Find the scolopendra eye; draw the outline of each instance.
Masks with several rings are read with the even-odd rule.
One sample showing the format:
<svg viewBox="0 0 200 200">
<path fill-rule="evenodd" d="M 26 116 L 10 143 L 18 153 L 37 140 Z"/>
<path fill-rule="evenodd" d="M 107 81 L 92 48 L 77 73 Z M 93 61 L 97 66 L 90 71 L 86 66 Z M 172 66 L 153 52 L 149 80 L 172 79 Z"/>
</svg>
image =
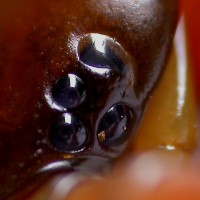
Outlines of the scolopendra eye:
<svg viewBox="0 0 200 200">
<path fill-rule="evenodd" d="M 133 123 L 132 121 L 134 116 L 133 117 L 133 112 L 125 105 L 117 105 L 113 107 L 112 107 L 103 117 L 100 122 L 98 130 L 98 135 L 99 141 L 106 145 L 107 146 L 114 146 L 122 144 L 127 138 L 129 136 L 130 130 L 131 127 Z"/>
<path fill-rule="evenodd" d="M 68 74 L 67 76 L 63 77 L 60 78 L 56 83 L 52 89 L 52 96 L 55 102 L 60 106 L 67 109 L 68 108 L 73 108 L 79 106 L 84 100 L 86 96 L 86 93 L 85 86 L 82 80 L 77 76 L 73 74 Z"/>
<path fill-rule="evenodd" d="M 56 118 L 52 123 L 49 129 L 49 140 L 55 149 L 66 152 L 74 152 L 79 151 L 84 148 L 88 140 L 89 135 L 88 137 L 87 131 L 82 122 L 76 117 L 68 113 L 64 113 Z"/>
<path fill-rule="evenodd" d="M 79 42 L 78 51 L 79 60 L 90 70 L 95 73 L 102 75 L 108 75 L 108 76 L 113 73 L 117 73 L 121 75 L 124 75 L 125 71 L 125 64 L 122 60 L 126 58 L 125 51 L 118 43 L 111 38 L 107 36 L 99 34 L 90 34 L 82 37 Z"/>
</svg>

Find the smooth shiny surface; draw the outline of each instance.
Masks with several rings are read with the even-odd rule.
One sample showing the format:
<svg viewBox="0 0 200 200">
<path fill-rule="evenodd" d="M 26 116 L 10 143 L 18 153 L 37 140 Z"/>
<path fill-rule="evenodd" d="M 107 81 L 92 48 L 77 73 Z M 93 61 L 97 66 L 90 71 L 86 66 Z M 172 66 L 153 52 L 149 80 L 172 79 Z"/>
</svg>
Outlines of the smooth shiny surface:
<svg viewBox="0 0 200 200">
<path fill-rule="evenodd" d="M 172 54 L 164 72 L 162 79 L 152 95 L 153 96 L 147 109 L 140 127 L 137 137 L 132 140 L 129 148 L 124 156 L 129 160 L 119 159 L 105 180 L 94 180 L 90 178 L 83 183 L 76 185 L 72 190 L 65 193 L 65 197 L 59 199 L 59 200 L 68 199 L 72 200 L 87 199 L 102 199 L 102 196 L 109 200 L 118 198 L 119 199 L 128 198 L 132 199 L 136 198 L 140 200 L 145 198 L 149 200 L 150 196 L 145 187 L 151 190 L 152 199 L 174 198 L 175 200 L 180 199 L 189 199 L 193 196 L 197 198 L 199 195 L 197 193 L 199 185 L 199 152 L 196 148 L 197 134 L 197 127 L 198 119 L 196 116 L 196 103 L 194 97 L 191 71 L 192 67 L 189 61 L 189 55 L 181 57 L 181 53 L 177 53 L 181 48 L 181 52 L 186 50 L 186 44 L 181 39 L 185 34 L 185 28 L 182 19 L 181 19 L 174 43 Z M 184 63 L 183 71 L 187 71 L 182 79 L 187 81 L 183 85 L 185 93 L 185 98 L 180 117 L 178 104 L 180 96 L 178 90 L 180 84 L 179 77 L 180 67 L 179 63 Z M 61 189 L 59 185 L 54 182 L 50 182 L 43 186 L 29 199 L 36 200 L 41 196 L 50 197 L 52 184 L 58 189 L 57 186 Z M 183 140 L 182 145 L 174 142 L 179 140 Z M 58 193 L 54 197 L 52 200 L 58 200 Z M 190 165 L 194 160 L 194 151 L 196 154 L 195 162 Z M 191 167 L 189 171 L 184 165 L 188 165 Z M 181 34 L 178 41 L 177 36 Z M 171 182 L 167 185 L 166 181 Z M 168 189 L 166 192 L 166 185 Z M 119 189 L 115 190 L 117 186 Z"/>
<path fill-rule="evenodd" d="M 110 173 L 107 181 L 92 180 L 79 184 L 70 192 L 70 196 L 66 195 L 64 199 L 69 200 L 87 199 L 88 200 L 98 199 L 102 200 L 102 198 L 109 200 L 113 199 L 148 200 L 159 200 L 196 199 L 200 199 L 199 186 L 200 188 L 199 163 L 197 162 L 191 164 L 187 159 L 186 163 L 183 162 L 183 157 L 188 155 L 189 160 L 195 158 L 191 156 L 191 152 L 181 148 L 177 150 L 174 145 L 167 145 L 165 149 L 160 148 L 153 152 L 149 152 L 149 148 L 145 149 L 145 145 L 143 145 L 144 151 L 148 151 L 148 153 L 136 159 L 134 150 L 128 157 L 128 163 L 121 163 L 118 170 L 114 173 L 116 177 L 114 177 Z M 153 114 L 155 110 L 158 115 L 157 108 L 162 113 L 172 112 L 169 105 L 177 105 L 176 94 L 174 97 L 171 92 L 167 92 L 166 88 L 171 88 L 170 91 L 177 88 L 177 76 L 173 76 L 172 74 L 176 74 L 178 70 L 174 65 L 168 66 L 166 72 L 167 74 L 162 82 L 165 87 L 157 87 L 159 91 L 155 93 L 154 99 L 159 99 L 158 103 L 167 101 L 168 106 L 161 107 L 156 103 L 150 104 L 147 113 L 149 112 L 149 117 L 141 126 L 147 126 L 146 130 L 150 128 L 152 136 L 151 141 L 152 143 L 155 138 L 153 134 L 158 134 L 158 137 L 162 138 L 164 134 L 160 134 L 163 130 L 164 124 L 165 122 L 166 127 L 171 124 L 171 117 L 165 119 L 162 125 Z M 189 33 L 194 32 L 186 36 L 193 40 L 193 49 L 187 48 L 188 52 L 192 50 L 193 54 L 189 56 L 191 62 L 191 56 L 195 58 L 198 62 L 199 54 L 197 54 L 199 38 L 197 22 L 199 21 L 200 1 L 198 0 L 183 0 L 181 3 L 185 1 L 187 11 L 193 6 L 193 10 L 190 10 L 189 21 L 187 18 L 190 28 Z M 186 79 L 186 92 L 187 100 L 185 106 L 189 108 L 185 115 L 182 111 L 183 117 L 181 120 L 175 120 L 176 127 L 184 121 L 185 119 L 190 121 L 189 126 L 196 123 L 198 119 L 193 117 L 196 106 L 193 97 L 193 88 L 191 72 L 196 66 L 190 65 L 187 71 L 189 73 Z M 50 199 L 52 192 L 51 188 L 47 188 L 47 190 L 43 190 L 31 198 L 32 200 L 36 200 L 38 196 L 36 195 L 41 195 Z M 181 134 L 177 134 L 181 129 L 176 129 L 173 125 L 165 135 L 169 134 L 172 137 L 181 137 Z M 197 64 L 195 71 L 195 76 L 198 76 L 199 73 Z M 188 135 L 193 138 L 194 130 L 190 128 L 191 134 Z M 187 144 L 191 147 L 191 149 L 195 148 L 193 142 Z M 140 140 L 141 143 L 145 143 L 147 145 L 145 136 L 143 137 L 144 141 Z M 197 152 L 196 159 L 199 160 L 199 152 Z M 151 126 L 153 120 L 157 126 Z M 185 168 L 185 164 L 189 164 L 189 168 Z M 174 109 L 175 114 L 172 116 L 176 116 L 176 109 Z M 155 141 L 153 148 L 157 146 Z M 174 163 L 178 163 L 178 171 L 176 165 Z M 171 64 L 175 64 L 175 62 L 168 62 Z M 162 140 L 158 140 L 157 143 L 162 142 Z M 58 197 L 58 193 L 53 197 Z M 153 109 L 149 109 L 152 105 Z M 155 132 L 156 129 L 160 130 Z M 60 190 L 56 187 L 57 191 Z M 177 56 L 171 56 L 174 58 Z M 198 63 L 192 62 L 194 64 Z"/>
<path fill-rule="evenodd" d="M 131 131 L 132 127 L 134 123 L 134 115 L 132 111 L 127 106 L 123 105 L 117 105 L 113 107 L 104 115 L 99 124 L 98 131 L 98 135 L 100 142 L 101 142 L 109 147 L 116 146 L 120 144 L 124 141 L 126 141 Z"/>
<path fill-rule="evenodd" d="M 165 72 L 157 88 L 153 94 L 143 119 L 136 138 L 131 147 L 134 152 L 142 152 L 154 149 L 161 149 L 174 152 L 178 151 L 182 151 L 186 154 L 193 154 L 196 150 L 198 139 L 198 132 L 197 111 L 196 102 L 194 96 L 193 79 L 191 71 L 192 66 L 190 60 L 187 47 L 187 40 L 185 32 L 185 25 L 183 16 L 180 20 L 174 41 L 174 47 Z"/>
<path fill-rule="evenodd" d="M 93 72 L 99 74 L 99 75 L 108 76 L 108 78 L 112 74 L 118 73 L 119 76 L 123 76 L 126 70 L 126 61 L 122 62 L 127 58 L 126 52 L 116 41 L 109 37 L 104 35 L 98 34 L 88 34 L 90 35 L 83 36 L 79 42 L 78 51 L 79 60 L 87 67 Z"/>
<path fill-rule="evenodd" d="M 65 113 L 60 116 L 57 117 L 52 123 L 49 129 L 49 139 L 51 143 L 55 149 L 66 152 L 74 152 L 84 150 L 82 149 L 86 147 L 86 143 L 88 142 L 89 136 L 86 129 L 81 121 L 76 117 L 68 113 Z"/>
<path fill-rule="evenodd" d="M 86 96 L 86 93 L 84 84 L 80 78 L 73 74 L 68 74 L 67 76 L 63 77 L 62 77 L 56 82 L 51 91 L 53 100 L 56 103 L 66 109 L 71 108 L 73 108 L 79 106 L 84 100 Z"/>
<path fill-rule="evenodd" d="M 17 2 L 14 0 L 0 1 L 0 89 L 0 177 L 0 199 L 4 200 L 11 196 L 20 200 L 36 187 L 43 181 L 48 179 L 51 175 L 65 171 L 67 173 L 76 170 L 86 173 L 94 173 L 106 169 L 124 150 L 126 142 L 119 145 L 113 150 L 100 145 L 97 132 L 100 121 L 110 108 L 117 104 L 125 104 L 133 110 L 135 115 L 131 137 L 134 134 L 142 115 L 146 103 L 153 88 L 156 84 L 167 59 L 177 21 L 177 2 L 173 0 L 128 1 L 108 0 L 78 0 L 74 1 L 62 0 L 58 1 L 54 0 L 47 1 L 43 0 L 21 0 Z M 68 153 L 58 151 L 49 143 L 48 132 L 51 122 L 65 111 L 59 107 L 55 107 L 50 100 L 51 89 L 58 79 L 72 73 L 81 79 L 85 85 L 87 97 L 78 107 L 70 108 L 67 112 L 81 120 L 91 134 L 90 141 L 84 150 L 72 155 Z M 94 73 L 85 66 L 78 55 L 80 49 L 79 43 L 84 36 L 99 34 L 108 37 L 117 44 L 112 47 L 112 55 L 123 55 L 119 58 L 123 61 L 124 73 L 111 74 L 107 76 Z M 57 168 L 44 172 L 37 176 L 37 172 L 53 163 L 67 163 L 66 168 Z M 115 52 L 119 50 L 121 53 Z"/>
</svg>

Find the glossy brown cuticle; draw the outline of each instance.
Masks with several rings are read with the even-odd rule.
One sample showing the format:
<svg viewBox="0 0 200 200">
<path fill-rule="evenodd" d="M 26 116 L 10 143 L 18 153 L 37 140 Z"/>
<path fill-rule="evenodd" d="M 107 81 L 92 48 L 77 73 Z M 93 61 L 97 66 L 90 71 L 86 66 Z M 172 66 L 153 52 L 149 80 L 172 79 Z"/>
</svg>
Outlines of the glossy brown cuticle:
<svg viewBox="0 0 200 200">
<path fill-rule="evenodd" d="M 26 195 L 50 177 L 61 172 L 69 173 L 76 170 L 88 174 L 96 173 L 105 169 L 122 153 L 130 137 L 134 134 L 140 120 L 146 102 L 161 73 L 167 58 L 176 25 L 177 11 L 176 0 L 126 1 L 102 0 L 83 0 L 71 1 L 63 0 L 57 1 L 53 0 L 45 1 L 22 0 L 18 2 L 11 0 L 0 2 L 0 96 L 0 199 L 25 199 Z M 60 138 L 56 132 L 63 124 L 67 126 L 73 139 L 64 131 Z M 114 121 L 103 120 L 109 115 L 115 116 Z M 60 80 L 67 88 L 56 87 Z M 76 125 L 69 126 L 71 117 Z M 71 101 L 63 103 L 65 97 Z M 70 116 L 65 122 L 64 116 Z"/>
</svg>

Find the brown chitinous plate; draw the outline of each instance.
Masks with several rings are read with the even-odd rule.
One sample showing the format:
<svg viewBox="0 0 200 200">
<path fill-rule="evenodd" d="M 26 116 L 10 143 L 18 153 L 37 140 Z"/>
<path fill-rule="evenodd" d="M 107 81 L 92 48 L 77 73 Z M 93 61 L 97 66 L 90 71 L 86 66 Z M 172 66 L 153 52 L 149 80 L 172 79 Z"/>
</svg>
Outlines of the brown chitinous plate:
<svg viewBox="0 0 200 200">
<path fill-rule="evenodd" d="M 22 0 L 17 2 L 13 0 L 4 1 L 0 0 L 0 95 L 0 199 L 17 198 L 24 199 L 24 195 L 31 191 L 44 180 L 56 173 L 78 171 L 89 174 L 99 172 L 107 168 L 111 162 L 119 156 L 124 149 L 130 136 L 134 134 L 141 117 L 145 104 L 152 91 L 165 64 L 170 47 L 177 21 L 177 1 L 173 0 L 126 1 L 104 0 L 80 0 L 72 1 L 62 0 L 58 1 L 52 0 L 44 1 Z"/>
</svg>

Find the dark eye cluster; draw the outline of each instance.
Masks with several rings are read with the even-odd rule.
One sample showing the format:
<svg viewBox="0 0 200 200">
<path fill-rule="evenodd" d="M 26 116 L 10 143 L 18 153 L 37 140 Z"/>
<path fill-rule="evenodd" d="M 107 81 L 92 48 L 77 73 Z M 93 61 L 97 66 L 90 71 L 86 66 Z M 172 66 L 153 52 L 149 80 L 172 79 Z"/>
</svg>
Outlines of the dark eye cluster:
<svg viewBox="0 0 200 200">
<path fill-rule="evenodd" d="M 87 94 L 86 85 L 78 75 L 70 73 L 56 81 L 50 92 L 54 102 L 65 111 L 60 114 L 51 124 L 49 131 L 49 141 L 57 150 L 66 152 L 73 153 L 83 150 L 87 145 L 90 142 L 91 134 L 96 134 L 90 132 L 88 127 L 84 124 L 83 119 L 79 119 L 73 112 L 69 112 L 70 109 L 78 109 L 86 100 Z M 108 147 L 114 147 L 123 143 L 127 138 L 130 132 L 131 122 L 133 119 L 133 113 L 129 107 L 123 103 L 119 103 L 110 107 L 100 120 L 96 136 L 100 144 L 106 145 Z M 123 63 L 114 51 L 108 48 L 106 41 L 111 42 L 106 36 L 102 37 L 100 34 L 100 40 L 95 40 L 94 38 L 90 38 L 90 42 L 86 36 L 86 43 L 89 43 L 83 47 L 80 47 L 79 58 L 80 62 L 84 63 L 85 67 L 89 67 L 94 72 L 100 75 L 103 73 L 110 73 L 115 72 L 121 74 L 122 77 L 126 71 Z M 82 41 L 80 41 L 80 45 L 82 45 Z"/>
<path fill-rule="evenodd" d="M 56 118 L 52 123 L 49 130 L 49 139 L 52 145 L 58 150 L 66 152 L 76 152 L 82 150 L 86 145 L 89 140 L 89 134 L 82 121 L 72 114 L 67 112 L 65 112 Z M 73 74 L 68 74 L 68 75 L 60 78 L 51 89 L 51 94 L 54 102 L 59 106 L 67 110 L 71 108 L 76 108 L 84 102 L 86 96 L 86 92 L 85 85 L 81 79 L 77 76 Z"/>
</svg>

